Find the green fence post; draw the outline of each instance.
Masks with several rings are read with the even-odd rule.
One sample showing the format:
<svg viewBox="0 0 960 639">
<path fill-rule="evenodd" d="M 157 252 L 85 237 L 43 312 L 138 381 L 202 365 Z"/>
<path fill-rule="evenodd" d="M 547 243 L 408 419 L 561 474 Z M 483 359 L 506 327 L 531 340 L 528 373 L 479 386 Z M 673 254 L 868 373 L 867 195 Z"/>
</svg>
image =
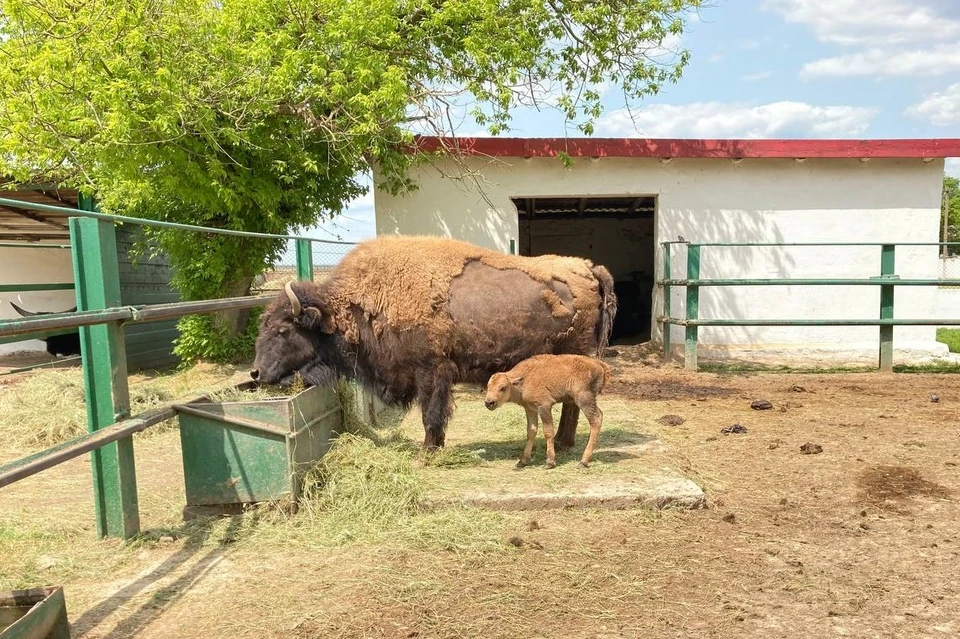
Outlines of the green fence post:
<svg viewBox="0 0 960 639">
<path fill-rule="evenodd" d="M 879 333 L 880 337 L 879 364 L 880 370 L 891 371 L 893 367 L 893 343 L 894 325 L 881 325 Z M 892 319 L 894 315 L 894 285 L 881 285 L 880 310 L 880 319 Z M 883 245 L 881 251 L 881 278 L 887 278 L 895 275 L 895 245 Z"/>
<path fill-rule="evenodd" d="M 302 280 L 313 281 L 313 249 L 309 240 L 296 240 L 297 244 L 297 279 Z"/>
<path fill-rule="evenodd" d="M 671 333 L 672 325 L 669 321 L 671 318 L 671 287 L 668 283 L 663 286 L 663 315 L 666 320 L 663 324 L 663 343 L 664 361 L 669 360 L 671 347 Z M 663 274 L 664 279 L 668 280 L 672 278 L 671 254 L 671 243 L 662 242 L 663 254 Z"/>
<path fill-rule="evenodd" d="M 694 325 L 687 325 L 685 331 L 685 369 L 694 371 L 698 370 L 697 344 L 698 340 L 698 327 Z M 687 280 L 694 280 L 699 279 L 700 267 L 700 245 L 688 244 L 687 249 Z M 686 289 L 686 320 L 698 320 L 699 294 L 699 286 L 687 284 Z"/>
<path fill-rule="evenodd" d="M 126 418 L 130 415 L 125 349 L 122 330 L 116 322 L 79 328 L 89 432 L 93 432 Z M 114 223 L 88 218 L 69 218 L 77 306 L 80 311 L 104 309 L 121 305 L 117 252 Z M 128 538 L 140 532 L 138 502 L 132 438 L 127 438 L 107 445 L 91 453 L 98 536 Z"/>
<path fill-rule="evenodd" d="M 313 260 L 311 241 L 307 239 L 296 239 L 296 255 L 297 277 L 300 280 L 313 281 L 314 277 Z"/>
</svg>

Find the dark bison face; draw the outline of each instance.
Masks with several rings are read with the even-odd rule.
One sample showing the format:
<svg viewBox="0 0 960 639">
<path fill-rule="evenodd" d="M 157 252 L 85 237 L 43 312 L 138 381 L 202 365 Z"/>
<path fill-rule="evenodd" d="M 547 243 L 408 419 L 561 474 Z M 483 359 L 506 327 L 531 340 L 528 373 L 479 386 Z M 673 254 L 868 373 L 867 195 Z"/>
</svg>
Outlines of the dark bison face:
<svg viewBox="0 0 960 639">
<path fill-rule="evenodd" d="M 308 371 L 316 359 L 323 340 L 329 340 L 334 328 L 332 318 L 315 306 L 303 306 L 291 283 L 287 283 L 284 292 L 266 308 L 261 317 L 259 332 L 255 348 L 256 354 L 251 377 L 263 383 L 287 385 L 293 381 L 295 373 Z M 304 375 L 308 382 L 315 383 L 308 375 Z"/>
</svg>

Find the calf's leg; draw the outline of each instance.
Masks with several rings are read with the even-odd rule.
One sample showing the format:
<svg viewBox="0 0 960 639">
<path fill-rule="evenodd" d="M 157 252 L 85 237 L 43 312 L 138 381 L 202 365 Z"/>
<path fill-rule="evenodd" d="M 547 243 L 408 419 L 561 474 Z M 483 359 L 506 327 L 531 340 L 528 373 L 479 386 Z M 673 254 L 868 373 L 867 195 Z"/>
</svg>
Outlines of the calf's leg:
<svg viewBox="0 0 960 639">
<path fill-rule="evenodd" d="M 597 405 L 595 398 L 591 398 L 580 406 L 590 425 L 590 433 L 588 442 L 581 459 L 580 467 L 587 468 L 592 457 L 593 451 L 598 439 L 599 434 L 602 424 L 602 412 Z"/>
<path fill-rule="evenodd" d="M 523 467 L 529 464 L 538 428 L 538 415 L 536 410 L 530 407 L 525 407 L 527 422 L 527 437 L 526 444 L 521 457 L 517 464 L 517 467 Z"/>
<path fill-rule="evenodd" d="M 563 404 L 556 440 L 557 449 L 562 452 L 574 448 L 575 442 L 577 425 L 580 411 L 576 404 L 572 402 L 567 402 Z"/>
<path fill-rule="evenodd" d="M 554 441 L 554 430 L 551 411 L 551 406 L 546 406 L 538 409 L 540 419 L 543 424 L 543 428 L 546 441 L 546 465 L 547 470 L 556 466 L 556 457 Z"/>
</svg>

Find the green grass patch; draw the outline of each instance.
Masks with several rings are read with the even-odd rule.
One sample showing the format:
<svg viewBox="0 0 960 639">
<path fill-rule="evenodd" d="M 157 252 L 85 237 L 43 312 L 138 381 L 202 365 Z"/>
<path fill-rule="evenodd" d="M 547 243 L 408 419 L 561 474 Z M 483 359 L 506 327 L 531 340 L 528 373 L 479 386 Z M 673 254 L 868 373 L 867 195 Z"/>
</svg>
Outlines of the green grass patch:
<svg viewBox="0 0 960 639">
<path fill-rule="evenodd" d="M 936 334 L 936 340 L 947 345 L 950 352 L 956 353 L 960 353 L 960 328 L 938 328 Z"/>
</svg>

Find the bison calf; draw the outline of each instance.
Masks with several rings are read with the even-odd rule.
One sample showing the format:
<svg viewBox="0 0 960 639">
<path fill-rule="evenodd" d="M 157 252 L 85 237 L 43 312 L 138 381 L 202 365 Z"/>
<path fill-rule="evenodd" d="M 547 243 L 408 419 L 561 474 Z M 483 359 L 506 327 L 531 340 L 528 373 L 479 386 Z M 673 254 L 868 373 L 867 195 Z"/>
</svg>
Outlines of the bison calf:
<svg viewBox="0 0 960 639">
<path fill-rule="evenodd" d="M 484 403 L 488 409 L 494 410 L 507 402 L 515 403 L 525 408 L 527 419 L 527 442 L 517 466 L 522 467 L 529 463 L 538 427 L 538 417 L 543 423 L 547 454 L 546 468 L 555 468 L 554 432 L 551 409 L 556 403 L 567 402 L 575 403 L 587 418 L 590 425 L 590 436 L 579 465 L 587 468 L 597 441 L 602 422 L 602 412 L 597 405 L 596 396 L 601 393 L 611 372 L 610 366 L 600 360 L 581 355 L 564 354 L 560 355 L 539 355 L 523 360 L 508 372 L 495 374 L 489 379 Z"/>
</svg>

